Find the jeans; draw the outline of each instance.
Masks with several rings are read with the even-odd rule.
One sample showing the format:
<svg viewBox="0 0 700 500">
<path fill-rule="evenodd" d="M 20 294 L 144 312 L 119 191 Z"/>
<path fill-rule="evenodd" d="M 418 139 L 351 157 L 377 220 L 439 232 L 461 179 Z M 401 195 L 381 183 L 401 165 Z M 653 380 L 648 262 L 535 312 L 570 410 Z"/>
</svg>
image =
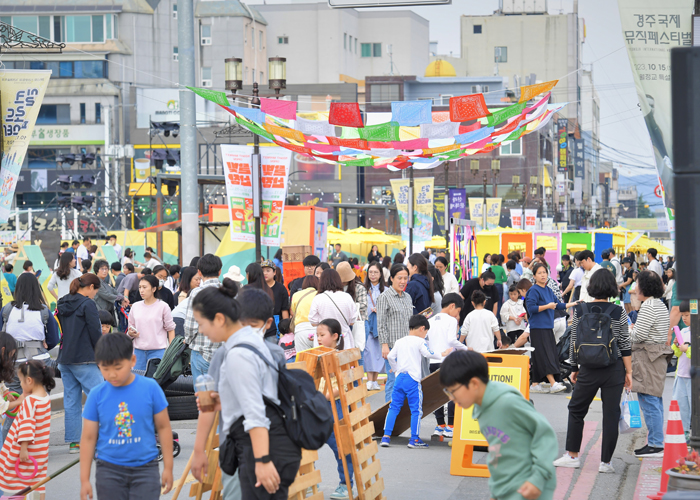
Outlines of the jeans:
<svg viewBox="0 0 700 500">
<path fill-rule="evenodd" d="M 691 378 L 676 376 L 673 387 L 673 398 L 678 402 L 684 431 L 687 432 L 690 430 L 692 402 L 691 389 Z"/>
<path fill-rule="evenodd" d="M 648 430 L 648 445 L 657 448 L 663 448 L 664 443 L 663 422 L 664 415 L 662 398 L 646 394 L 638 393 L 638 398 L 643 417 Z"/>
<path fill-rule="evenodd" d="M 222 494 L 223 500 L 241 500 L 242 498 L 241 487 L 238 472 L 231 476 L 222 471 L 221 473 L 222 481 L 222 488 L 223 486 Z"/>
<path fill-rule="evenodd" d="M 342 484 L 347 485 L 346 479 L 342 462 L 338 450 L 336 439 L 334 433 L 332 433 L 327 442 L 327 443 L 333 452 L 337 462 L 337 468 L 341 485 Z M 349 476 L 350 474 L 350 482 L 351 488 L 354 483 L 353 479 L 354 473 L 352 462 L 350 453 L 346 456 L 346 460 Z M 343 414 L 342 411 L 342 407 L 339 400 L 335 400 L 336 406 L 338 414 L 338 418 L 341 419 Z"/>
<path fill-rule="evenodd" d="M 447 403 L 447 425 L 452 426 L 454 425 L 455 404 L 452 400 Z M 445 419 L 445 408 L 446 407 L 442 406 L 433 413 L 436 419 L 438 426 L 443 426 L 446 424 Z M 430 363 L 430 372 L 431 374 L 438 370 L 441 366 L 441 364 L 435 363 Z"/>
<path fill-rule="evenodd" d="M 98 500 L 129 500 L 133 499 L 146 500 L 156 500 L 160 498 L 160 475 L 157 459 L 138 467 L 129 467 L 114 464 L 100 460 L 96 460 L 95 485 Z"/>
<path fill-rule="evenodd" d="M 65 443 L 78 443 L 81 439 L 82 423 L 82 392 L 88 395 L 92 389 L 104 381 L 103 377 L 97 365 L 92 363 L 86 364 L 59 364 L 58 367 L 61 373 L 64 389 L 65 429 Z"/>
<path fill-rule="evenodd" d="M 423 396 L 421 383 L 414 380 L 406 373 L 400 373 L 396 379 L 390 407 L 385 421 L 384 432 L 384 436 L 391 436 L 394 428 L 395 422 L 406 398 L 411 412 L 411 441 L 415 441 L 419 439 L 420 424 L 422 417 L 422 412 Z"/>
<path fill-rule="evenodd" d="M 207 374 L 208 372 L 210 363 L 203 358 L 202 354 L 198 351 L 192 349 L 190 360 L 192 376 L 193 380 L 193 384 L 196 384 L 197 377 L 203 374 Z"/>
<path fill-rule="evenodd" d="M 7 389 L 11 392 L 15 392 L 19 394 L 23 393 L 17 373 L 16 368 L 15 370 L 15 374 L 12 382 L 6 384 Z M 4 442 L 9 432 L 9 430 L 15 418 L 8 416 L 4 420 L 1 431 L 2 435 L 2 442 L 0 445 Z M 15 411 L 20 410 L 17 407 Z M 17 367 L 16 363 L 15 368 Z"/>
<path fill-rule="evenodd" d="M 147 368 L 148 360 L 153 359 L 162 359 L 166 349 L 144 350 L 135 348 L 134 353 L 136 357 L 136 363 L 133 369 L 140 370 L 146 370 Z"/>
<path fill-rule="evenodd" d="M 387 378 L 385 388 L 385 402 L 390 402 L 392 399 L 392 395 L 395 383 L 395 378 L 396 378 L 395 374 L 392 370 L 388 360 L 385 360 L 385 367 Z"/>
</svg>

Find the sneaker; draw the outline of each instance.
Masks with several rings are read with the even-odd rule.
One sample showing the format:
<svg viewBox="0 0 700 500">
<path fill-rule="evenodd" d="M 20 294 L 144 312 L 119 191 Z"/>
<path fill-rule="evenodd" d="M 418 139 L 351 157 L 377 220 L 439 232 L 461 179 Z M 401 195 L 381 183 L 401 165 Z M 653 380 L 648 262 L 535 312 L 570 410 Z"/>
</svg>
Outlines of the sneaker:
<svg viewBox="0 0 700 500">
<path fill-rule="evenodd" d="M 532 393 L 543 393 L 547 392 L 542 386 L 541 384 L 533 384 L 532 386 L 531 384 L 530 391 Z"/>
<path fill-rule="evenodd" d="M 433 433 L 433 436 L 443 436 L 445 432 L 445 426 L 443 426 L 437 425 Z"/>
<path fill-rule="evenodd" d="M 389 447 L 390 445 L 390 437 L 384 436 L 381 441 L 380 444 L 381 447 Z"/>
<path fill-rule="evenodd" d="M 369 380 L 366 384 L 367 391 L 372 391 L 373 389 L 373 383 L 370 381 Z"/>
<path fill-rule="evenodd" d="M 374 381 L 373 384 L 373 390 L 378 391 L 379 391 L 382 389 L 377 381 Z"/>
<path fill-rule="evenodd" d="M 552 385 L 550 389 L 550 393 L 556 393 L 561 392 L 566 390 L 566 386 L 563 384 L 559 382 L 554 382 L 556 383 Z"/>
<path fill-rule="evenodd" d="M 348 489 L 346 485 L 341 483 L 336 489 L 329 497 L 332 500 L 346 500 L 350 499 Z"/>
<path fill-rule="evenodd" d="M 69 454 L 79 454 L 80 452 L 80 444 L 76 442 L 72 443 L 70 443 L 69 450 Z"/>
<path fill-rule="evenodd" d="M 601 473 L 615 473 L 615 469 L 613 467 L 610 463 L 601 462 L 599 466 L 598 472 Z"/>
<path fill-rule="evenodd" d="M 444 432 L 443 431 L 443 436 L 446 438 L 452 438 L 453 436 L 453 428 L 455 427 L 447 425 L 449 426 L 446 426 Z"/>
<path fill-rule="evenodd" d="M 580 468 L 580 458 L 578 457 L 575 458 L 566 453 L 563 456 L 553 462 L 554 467 Z"/>
<path fill-rule="evenodd" d="M 635 457 L 641 458 L 652 457 L 663 457 L 664 448 L 652 447 L 648 445 L 640 449 L 635 451 Z"/>
<path fill-rule="evenodd" d="M 410 440 L 408 446 L 410 448 L 427 448 L 429 447 L 427 443 L 424 442 L 419 438 L 415 440 Z"/>
</svg>

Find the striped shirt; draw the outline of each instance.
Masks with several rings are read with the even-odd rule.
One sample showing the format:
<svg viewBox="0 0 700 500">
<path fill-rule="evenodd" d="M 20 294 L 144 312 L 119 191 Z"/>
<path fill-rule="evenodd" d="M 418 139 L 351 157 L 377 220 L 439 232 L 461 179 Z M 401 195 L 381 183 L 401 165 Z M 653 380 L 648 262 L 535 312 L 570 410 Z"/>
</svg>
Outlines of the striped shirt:
<svg viewBox="0 0 700 500">
<path fill-rule="evenodd" d="M 667 341 L 670 322 L 669 311 L 660 299 L 656 298 L 647 298 L 641 305 L 632 334 L 632 343 L 640 343 L 663 344 Z"/>
<path fill-rule="evenodd" d="M 392 287 L 388 287 L 379 297 L 377 301 L 377 313 L 379 344 L 387 344 L 391 349 L 397 340 L 406 336 L 409 334 L 409 321 L 413 313 L 413 304 L 412 299 L 408 293 L 404 292 L 399 295 L 397 291 Z"/>
<path fill-rule="evenodd" d="M 628 326 L 628 317 L 626 312 L 623 307 L 607 303 L 598 303 L 611 317 L 611 327 L 613 335 L 617 342 L 618 351 L 620 356 L 631 356 L 631 339 Z M 570 348 L 569 352 L 573 367 L 573 371 L 578 371 L 576 363 L 575 350 L 577 335 L 578 324 L 583 314 L 582 305 L 578 305 L 573 308 L 573 316 L 571 328 L 571 333 Z M 590 313 L 591 304 L 589 302 L 588 308 Z"/>
<path fill-rule="evenodd" d="M 195 296 L 204 288 L 212 286 L 220 287 L 221 284 L 218 278 L 211 278 L 201 283 L 200 286 L 194 289 L 190 293 L 190 299 L 185 318 L 184 326 L 185 336 L 185 342 L 189 345 L 192 350 L 197 351 L 201 354 L 205 361 L 210 362 L 214 352 L 223 344 L 221 343 L 213 343 L 208 337 L 198 334 L 198 324 L 194 318 L 192 306 Z"/>
<path fill-rule="evenodd" d="M 0 489 L 5 493 L 16 492 L 36 483 L 46 477 L 47 471 L 50 430 L 50 400 L 48 395 L 42 398 L 32 395 L 28 395 L 20 406 L 18 415 L 13 422 L 0 453 L 0 466 L 3 472 L 0 476 Z M 36 477 L 29 480 L 20 479 L 15 472 L 15 464 L 20 456 L 21 442 L 29 441 L 28 454 L 37 461 L 38 471 Z M 19 466 L 20 473 L 24 476 L 31 477 L 34 467 L 32 462 L 21 462 Z M 45 492 L 46 487 L 42 486 L 36 490 L 41 493 Z"/>
</svg>

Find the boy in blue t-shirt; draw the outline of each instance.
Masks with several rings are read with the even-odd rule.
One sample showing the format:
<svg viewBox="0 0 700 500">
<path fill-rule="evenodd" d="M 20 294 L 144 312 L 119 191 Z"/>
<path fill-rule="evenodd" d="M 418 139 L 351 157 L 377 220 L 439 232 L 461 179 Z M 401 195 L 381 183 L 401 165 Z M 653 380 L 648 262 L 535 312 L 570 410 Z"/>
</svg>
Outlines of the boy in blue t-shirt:
<svg viewBox="0 0 700 500">
<path fill-rule="evenodd" d="M 166 399 L 162 390 L 154 380 L 132 373 L 136 360 L 131 339 L 121 333 L 109 333 L 101 337 L 95 348 L 95 359 L 106 381 L 91 390 L 84 407 L 80 460 L 81 500 L 93 498 L 90 474 L 93 455 L 96 461 L 96 487 L 98 499 L 120 498 L 159 499 L 162 485 L 164 495 L 173 487 L 173 440 Z M 156 431 L 162 447 L 164 470 L 160 478 L 157 458 Z"/>
</svg>

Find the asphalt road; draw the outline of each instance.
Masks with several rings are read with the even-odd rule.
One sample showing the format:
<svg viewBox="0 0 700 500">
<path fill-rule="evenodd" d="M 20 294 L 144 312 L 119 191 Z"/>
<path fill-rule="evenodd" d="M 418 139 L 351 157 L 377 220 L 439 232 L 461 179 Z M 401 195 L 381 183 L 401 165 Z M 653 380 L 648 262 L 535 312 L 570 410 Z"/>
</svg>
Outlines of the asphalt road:
<svg viewBox="0 0 700 500">
<path fill-rule="evenodd" d="M 379 454 L 385 486 L 385 496 L 389 499 L 403 499 L 464 500 L 489 498 L 488 479 L 451 476 L 449 470 L 451 448 L 445 443 L 432 442 L 429 449 L 412 450 L 406 447 L 409 435 L 405 434 L 392 440 L 391 448 L 380 448 Z M 583 455 L 583 467 L 572 473 L 559 469 L 558 481 L 562 489 L 554 499 L 559 500 L 615 499 L 632 500 L 641 462 L 633 456 L 632 450 L 644 443 L 645 432 L 621 435 L 612 461 L 616 474 L 597 474 L 597 467 L 600 461 L 599 450 L 596 446 L 600 437 L 602 424 L 601 401 L 594 401 L 587 418 L 589 428 L 594 430 Z M 533 393 L 532 398 L 537 409 L 547 417 L 557 433 L 560 447 L 559 453 L 563 453 L 566 434 L 568 394 L 561 393 L 553 395 Z M 52 415 L 52 425 L 49 470 L 55 470 L 78 457 L 69 454 L 67 445 L 63 443 L 64 417 L 62 411 Z M 79 498 L 79 470 L 76 466 L 47 484 L 46 500 L 66 500 Z M 182 452 L 174 461 L 174 473 L 176 478 L 182 474 L 192 450 L 195 436 L 196 421 L 173 422 L 173 428 L 179 435 Z M 333 452 L 326 446 L 320 450 L 317 465 L 323 479 L 321 487 L 326 499 L 339 484 Z M 430 415 L 422 419 L 421 438 L 428 440 L 435 425 L 434 417 Z M 673 378 L 667 377 L 664 404 L 667 409 L 670 402 Z M 368 402 L 377 407 L 383 400 L 383 391 L 372 396 Z M 483 464 L 485 453 L 476 453 L 475 459 Z M 186 485 L 179 498 L 188 498 L 189 489 Z M 593 473 L 586 471 L 586 463 L 593 469 Z"/>
</svg>

